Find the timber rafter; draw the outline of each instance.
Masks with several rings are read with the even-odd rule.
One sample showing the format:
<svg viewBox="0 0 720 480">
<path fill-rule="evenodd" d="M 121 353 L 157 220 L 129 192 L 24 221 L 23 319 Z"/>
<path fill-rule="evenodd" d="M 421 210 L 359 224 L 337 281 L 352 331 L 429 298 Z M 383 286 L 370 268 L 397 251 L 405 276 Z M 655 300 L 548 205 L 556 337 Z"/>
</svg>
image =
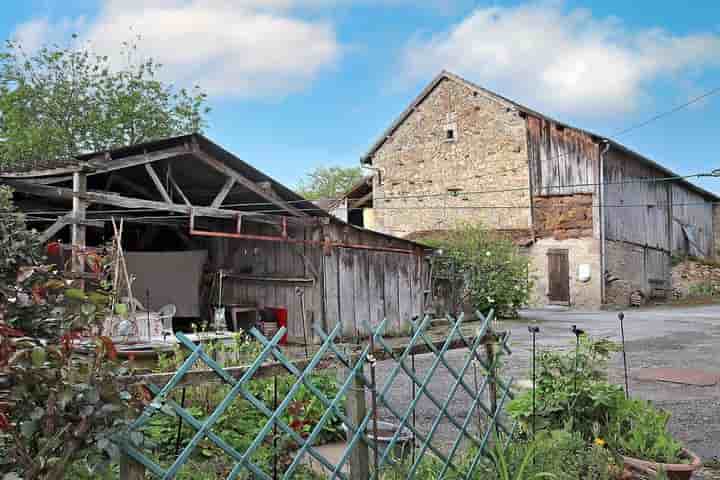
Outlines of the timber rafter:
<svg viewBox="0 0 720 480">
<path fill-rule="evenodd" d="M 74 192 L 70 188 L 33 184 L 18 180 L 7 180 L 6 183 L 17 191 L 28 194 L 51 199 L 60 199 L 72 201 L 74 198 L 78 198 L 90 204 L 98 204 L 112 206 L 127 209 L 141 209 L 171 212 L 204 217 L 234 219 L 242 217 L 244 221 L 251 221 L 276 225 L 286 221 L 293 224 L 305 226 L 314 224 L 316 219 L 306 218 L 283 217 L 255 212 L 246 212 L 233 210 L 165 202 L 128 197 L 118 194 L 92 191 L 80 192 Z"/>
</svg>

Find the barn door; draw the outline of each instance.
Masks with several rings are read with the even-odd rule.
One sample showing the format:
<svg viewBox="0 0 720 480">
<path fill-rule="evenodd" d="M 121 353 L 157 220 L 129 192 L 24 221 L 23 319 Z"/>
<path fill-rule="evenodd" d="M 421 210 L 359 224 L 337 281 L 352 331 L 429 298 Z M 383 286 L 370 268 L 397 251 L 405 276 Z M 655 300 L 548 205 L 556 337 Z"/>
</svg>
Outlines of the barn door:
<svg viewBox="0 0 720 480">
<path fill-rule="evenodd" d="M 569 269 L 568 250 L 560 250 L 554 249 L 548 251 L 548 275 L 549 291 L 548 296 L 550 302 L 569 303 L 570 298 L 569 293 Z"/>
</svg>

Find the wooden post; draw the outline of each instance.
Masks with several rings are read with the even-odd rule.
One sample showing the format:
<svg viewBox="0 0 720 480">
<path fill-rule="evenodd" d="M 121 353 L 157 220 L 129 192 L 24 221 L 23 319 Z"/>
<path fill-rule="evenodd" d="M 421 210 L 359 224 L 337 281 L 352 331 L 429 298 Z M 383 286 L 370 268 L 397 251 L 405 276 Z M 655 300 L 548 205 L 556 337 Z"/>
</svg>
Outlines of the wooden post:
<svg viewBox="0 0 720 480">
<path fill-rule="evenodd" d="M 346 408 L 347 414 L 354 427 L 361 425 L 367 413 L 365 397 L 365 386 L 361 375 L 357 375 L 353 380 L 352 385 L 348 390 L 346 401 Z M 350 472 L 349 477 L 352 480 L 366 480 L 370 478 L 369 457 L 368 445 L 363 440 L 359 440 L 355 445 L 349 457 L 349 468 Z M 359 359 L 359 353 L 353 352 L 350 356 L 351 367 L 355 366 Z M 353 433 L 348 430 L 348 441 L 352 437 Z M 351 369 L 347 369 L 347 375 L 352 374 Z"/>
<path fill-rule="evenodd" d="M 86 193 L 87 187 L 87 177 L 84 173 L 76 172 L 73 175 L 73 185 L 72 216 L 75 221 L 72 223 L 71 236 L 72 258 L 72 273 L 82 274 L 85 269 L 86 226 L 83 222 L 86 217 L 87 203 L 77 195 Z M 81 278 L 80 283 L 81 288 L 84 288 L 84 282 Z"/>
<path fill-rule="evenodd" d="M 120 460 L 120 480 L 145 480 L 145 466 L 136 461 L 128 455 L 123 453 Z"/>
</svg>

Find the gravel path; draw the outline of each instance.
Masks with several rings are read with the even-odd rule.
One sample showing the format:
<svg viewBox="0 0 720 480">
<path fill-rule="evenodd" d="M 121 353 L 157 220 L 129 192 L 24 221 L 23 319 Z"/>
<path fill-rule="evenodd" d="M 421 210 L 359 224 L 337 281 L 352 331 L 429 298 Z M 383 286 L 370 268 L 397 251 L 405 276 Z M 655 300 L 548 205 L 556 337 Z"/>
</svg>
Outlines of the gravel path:
<svg viewBox="0 0 720 480">
<path fill-rule="evenodd" d="M 720 372 L 720 306 L 642 309 L 626 312 L 625 325 L 628 361 L 632 375 L 633 369 L 645 367 L 668 367 L 701 369 L 712 372 Z M 671 429 L 689 448 L 701 456 L 705 462 L 720 457 L 720 386 L 706 387 L 694 387 L 657 382 L 643 382 L 631 379 L 631 395 L 653 401 L 659 406 L 672 412 Z M 524 312 L 522 320 L 503 322 L 501 327 L 512 331 L 512 356 L 507 357 L 503 373 L 518 379 L 528 379 L 529 373 L 530 348 L 527 327 L 529 321 L 537 322 L 541 329 L 538 341 L 538 349 L 570 347 L 573 340 L 570 328 L 575 323 L 594 336 L 603 336 L 619 340 L 619 325 L 615 312 L 599 312 L 595 313 L 541 310 Z M 440 403 L 444 402 L 456 381 L 443 366 L 438 366 L 428 390 Z M 400 375 L 391 387 L 388 397 L 397 409 L 404 412 L 411 398 L 411 383 L 406 376 Z M 440 410 L 424 396 L 415 410 L 417 428 L 423 432 L 429 432 Z M 445 417 L 438 424 L 434 443 L 448 452 L 458 434 L 458 429 Z M 449 413 L 460 423 L 465 419 L 471 404 L 471 397 L 460 388 L 448 408 Z M 622 357 L 619 353 L 612 361 L 608 371 L 611 382 L 623 383 Z M 431 355 L 419 355 L 415 357 L 416 370 L 421 377 L 432 369 L 435 357 Z M 448 361 L 457 371 L 461 368 L 468 350 L 455 350 L 445 355 Z M 378 363 L 378 381 L 381 386 L 393 365 L 388 361 Z M 471 367 L 465 375 L 465 381 L 472 386 L 476 380 Z M 381 410 L 380 419 L 395 420 L 389 412 Z M 720 478 L 720 474 L 707 472 L 704 479 Z"/>
</svg>

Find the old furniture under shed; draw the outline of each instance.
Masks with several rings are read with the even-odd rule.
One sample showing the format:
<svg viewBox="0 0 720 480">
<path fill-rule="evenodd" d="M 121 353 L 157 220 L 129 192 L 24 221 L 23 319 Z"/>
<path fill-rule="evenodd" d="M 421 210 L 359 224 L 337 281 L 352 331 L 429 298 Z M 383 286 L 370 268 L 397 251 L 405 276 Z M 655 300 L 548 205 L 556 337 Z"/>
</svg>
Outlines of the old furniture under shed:
<svg viewBox="0 0 720 480">
<path fill-rule="evenodd" d="M 0 180 L 15 189 L 17 206 L 26 213 L 28 222 L 42 233 L 44 241 L 59 240 L 68 245 L 74 273 L 80 280 L 84 275 L 84 252 L 112 238 L 111 218 L 123 218 L 126 224 L 122 247 L 132 256 L 134 252 L 208 252 L 201 290 L 221 271 L 224 281 L 222 303 L 236 309 L 237 314 L 267 307 L 286 309 L 290 340 L 311 338 L 312 324 L 319 321 L 326 330 L 341 322 L 346 338 L 364 333 L 363 322 L 376 325 L 384 318 L 388 319 L 388 332 L 398 334 L 408 330 L 411 317 L 422 314 L 428 274 L 425 248 L 413 242 L 352 226 L 333 217 L 201 135 L 191 134 L 77 157 L 75 164 L 0 173 Z M 169 282 L 185 265 L 162 266 Z M 207 320 L 208 304 L 196 305 L 201 320 Z M 209 295 L 203 294 L 198 302 L 215 303 Z"/>
</svg>

